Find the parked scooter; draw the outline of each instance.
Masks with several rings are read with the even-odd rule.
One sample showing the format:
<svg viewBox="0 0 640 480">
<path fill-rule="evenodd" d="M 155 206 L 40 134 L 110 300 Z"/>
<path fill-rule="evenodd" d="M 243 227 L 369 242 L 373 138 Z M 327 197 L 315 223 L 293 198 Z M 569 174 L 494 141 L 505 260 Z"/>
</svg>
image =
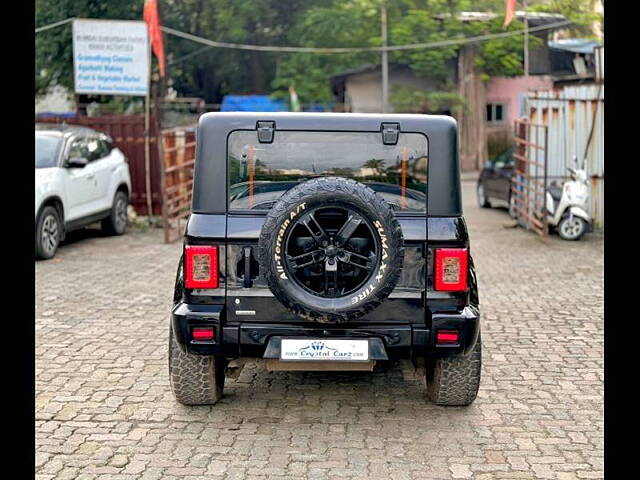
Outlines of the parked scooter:
<svg viewBox="0 0 640 480">
<path fill-rule="evenodd" d="M 568 167 L 571 180 L 564 183 L 562 187 L 555 185 L 550 185 L 546 193 L 546 205 L 549 226 L 555 227 L 560 237 L 565 240 L 579 240 L 585 233 L 591 229 L 591 219 L 587 212 L 589 200 L 589 188 L 587 180 L 587 175 L 584 161 L 582 168 L 578 168 L 578 158 L 574 156 L 575 168 Z"/>
</svg>

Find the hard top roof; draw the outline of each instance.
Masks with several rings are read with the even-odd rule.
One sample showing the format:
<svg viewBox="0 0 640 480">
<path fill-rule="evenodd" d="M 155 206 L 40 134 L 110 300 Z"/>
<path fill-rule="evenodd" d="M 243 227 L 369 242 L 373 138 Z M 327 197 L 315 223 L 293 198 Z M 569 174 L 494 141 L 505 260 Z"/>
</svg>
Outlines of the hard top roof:
<svg viewBox="0 0 640 480">
<path fill-rule="evenodd" d="M 227 212 L 227 141 L 230 134 L 236 130 L 256 131 L 258 121 L 272 121 L 275 125 L 275 142 L 278 137 L 278 131 L 322 131 L 381 132 L 382 123 L 397 123 L 400 133 L 422 133 L 428 138 L 428 176 L 429 180 L 427 210 L 429 216 L 460 216 L 462 212 L 456 121 L 452 117 L 439 115 L 404 114 L 326 113 L 288 112 L 211 112 L 202 115 L 199 120 L 196 138 L 196 156 L 192 202 L 192 211 L 196 213 L 217 214 Z"/>
</svg>

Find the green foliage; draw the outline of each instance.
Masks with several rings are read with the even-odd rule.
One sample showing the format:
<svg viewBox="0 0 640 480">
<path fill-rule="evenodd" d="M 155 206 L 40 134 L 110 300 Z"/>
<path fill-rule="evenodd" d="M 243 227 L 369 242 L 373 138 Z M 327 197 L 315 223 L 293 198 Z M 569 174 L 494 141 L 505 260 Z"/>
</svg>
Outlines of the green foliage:
<svg viewBox="0 0 640 480">
<path fill-rule="evenodd" d="M 503 23 L 504 2 L 500 0 L 473 1 L 469 0 L 429 0 L 423 1 L 401 0 L 394 2 L 386 2 L 388 13 L 388 40 L 390 45 L 429 43 L 480 35 L 504 32 Z M 380 22 L 380 0 L 334 0 L 329 6 L 309 8 L 298 27 L 293 29 L 289 37 L 289 44 L 319 47 L 344 46 L 381 45 Z M 289 85 L 294 85 L 302 102 L 331 98 L 329 78 L 336 73 L 368 63 L 380 64 L 380 55 L 376 53 L 339 55 L 292 54 L 281 57 L 272 86 L 284 98 Z M 446 95 L 442 99 L 417 97 L 412 101 L 407 90 L 396 95 L 395 105 L 407 112 L 413 102 L 422 106 L 455 102 L 446 96 L 452 89 L 455 82 L 453 75 L 460 45 L 450 45 L 441 47 L 389 52 L 389 62 L 408 65 L 415 74 L 430 78 L 438 92 Z M 477 64 L 486 80 L 491 76 L 517 76 L 523 73 L 523 44 L 521 35 L 480 42 Z M 463 23 L 456 18 L 461 10 L 480 10 L 498 12 L 497 17 L 492 21 Z M 516 30 L 524 28 L 521 22 L 513 21 L 507 30 Z M 530 36 L 530 47 L 540 46 L 540 39 Z"/>
<path fill-rule="evenodd" d="M 465 35 L 463 23 L 451 18 L 440 20 L 436 19 L 431 10 L 424 10 L 410 9 L 401 18 L 397 18 L 390 26 L 390 44 L 405 44 L 433 42 L 463 38 Z M 454 45 L 450 46 L 426 49 L 407 50 L 395 52 L 390 56 L 390 61 L 408 64 L 417 75 L 426 76 L 445 82 L 453 80 L 446 75 L 451 71 L 450 66 L 455 60 L 459 46 Z"/>
<path fill-rule="evenodd" d="M 310 47 L 357 47 L 369 45 L 373 46 L 378 45 L 370 36 L 370 32 L 379 27 L 378 11 L 371 7 L 372 2 L 360 0 L 335 2 L 329 7 L 314 7 L 308 10 L 299 23 L 290 30 L 287 44 Z M 334 97 L 330 91 L 329 78 L 332 74 L 366 63 L 378 62 L 378 54 L 364 53 L 323 55 L 302 53 L 280 55 L 275 78 L 270 85 L 277 91 L 287 92 L 289 86 L 293 86 L 302 102 L 330 100 Z"/>
<path fill-rule="evenodd" d="M 465 105 L 464 98 L 456 92 L 450 91 L 427 91 L 413 87 L 405 86 L 393 86 L 390 99 L 396 113 L 434 113 L 441 112 L 446 110 L 453 111 Z"/>
<path fill-rule="evenodd" d="M 381 46 L 380 0 L 164 0 L 159 4 L 163 25 L 214 40 L 262 45 L 288 45 L 316 47 Z M 342 54 L 276 53 L 210 48 L 173 36 L 165 35 L 169 83 L 182 96 L 198 96 L 210 103 L 217 103 L 227 93 L 271 93 L 278 98 L 288 98 L 288 87 L 294 86 L 303 104 L 333 100 L 329 79 L 336 73 L 370 63 L 380 64 L 380 54 L 371 52 Z M 501 32 L 505 0 L 385 0 L 388 13 L 388 40 L 390 45 L 430 42 Z M 36 93 L 43 93 L 50 85 L 59 84 L 73 90 L 71 24 L 36 34 Z M 36 2 L 36 25 L 42 26 L 71 17 L 142 20 L 143 0 L 52 0 Z M 455 64 L 459 47 L 453 46 L 389 52 L 389 62 L 407 64 L 417 74 L 433 79 L 435 90 L 451 92 L 455 80 L 450 74 Z M 485 76 L 513 76 L 522 74 L 522 36 L 513 36 L 479 43 L 478 65 Z M 589 0 L 532 0 L 531 10 L 560 12 L 578 24 L 577 29 L 588 30 L 598 15 L 592 13 Z M 458 13 L 465 10 L 492 11 L 498 15 L 493 21 L 463 23 L 457 20 Z M 522 29 L 522 23 L 514 21 L 509 30 Z M 428 105 L 446 101 L 431 98 Z M 531 46 L 539 41 L 531 36 Z"/>
<path fill-rule="evenodd" d="M 144 105 L 141 97 L 113 96 L 108 96 L 105 103 L 99 103 L 95 105 L 90 115 L 94 116 L 103 115 L 123 115 L 144 114 Z"/>
<path fill-rule="evenodd" d="M 504 76 L 509 77 L 523 75 L 523 66 L 524 56 L 522 35 L 510 36 L 512 37 L 497 38 L 484 42 L 478 43 L 479 53 L 476 63 L 486 79 L 495 76 Z M 471 24 L 468 28 L 469 35 L 474 36 L 502 32 L 503 18 L 499 17 L 491 21 Z M 533 49 L 543 45 L 541 39 L 533 35 L 529 35 L 529 48 Z M 524 24 L 514 19 L 506 31 L 524 30 Z"/>
<path fill-rule="evenodd" d="M 532 11 L 552 13 L 560 13 L 575 24 L 569 29 L 569 35 L 576 37 L 593 38 L 593 24 L 598 22 L 602 31 L 603 16 L 594 11 L 593 5 L 601 0 L 549 0 L 549 1 L 534 4 L 530 9 Z"/>
</svg>

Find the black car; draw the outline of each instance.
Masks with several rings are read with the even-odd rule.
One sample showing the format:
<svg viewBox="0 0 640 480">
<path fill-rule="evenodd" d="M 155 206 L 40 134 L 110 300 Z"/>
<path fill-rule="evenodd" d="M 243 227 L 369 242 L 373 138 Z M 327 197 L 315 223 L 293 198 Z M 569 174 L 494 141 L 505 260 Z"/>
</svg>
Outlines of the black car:
<svg viewBox="0 0 640 480">
<path fill-rule="evenodd" d="M 176 279 L 169 340 L 169 374 L 176 400 L 184 404 L 214 404 L 221 398 L 229 360 L 251 357 L 263 358 L 269 370 L 372 370 L 375 363 L 392 359 L 410 359 L 424 367 L 428 396 L 439 405 L 469 405 L 476 397 L 480 381 L 481 355 L 478 290 L 466 225 L 462 213 L 456 122 L 451 117 L 419 115 L 363 115 L 316 113 L 207 113 L 199 119 L 192 205 Z"/>
<path fill-rule="evenodd" d="M 496 157 L 486 162 L 479 176 L 477 187 L 477 197 L 478 205 L 483 208 L 488 208 L 496 204 L 504 203 L 506 207 L 510 205 L 511 195 L 511 184 L 515 169 L 513 153 L 516 150 L 512 147 Z"/>
</svg>

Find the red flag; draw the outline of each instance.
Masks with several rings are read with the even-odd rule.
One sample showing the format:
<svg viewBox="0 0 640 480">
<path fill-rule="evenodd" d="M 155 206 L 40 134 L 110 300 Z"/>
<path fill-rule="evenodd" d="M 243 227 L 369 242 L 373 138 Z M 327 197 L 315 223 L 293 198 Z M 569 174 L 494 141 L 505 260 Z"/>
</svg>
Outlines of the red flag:
<svg viewBox="0 0 640 480">
<path fill-rule="evenodd" d="M 516 4 L 516 0 L 505 0 L 505 17 L 503 27 L 504 28 L 508 27 L 508 26 L 512 21 L 515 15 Z"/>
<path fill-rule="evenodd" d="M 160 76 L 164 78 L 165 72 L 165 61 L 163 41 L 162 33 L 160 29 L 161 26 L 157 8 L 157 0 L 144 0 L 143 18 L 147 25 L 149 39 L 152 49 L 158 60 Z"/>
</svg>

